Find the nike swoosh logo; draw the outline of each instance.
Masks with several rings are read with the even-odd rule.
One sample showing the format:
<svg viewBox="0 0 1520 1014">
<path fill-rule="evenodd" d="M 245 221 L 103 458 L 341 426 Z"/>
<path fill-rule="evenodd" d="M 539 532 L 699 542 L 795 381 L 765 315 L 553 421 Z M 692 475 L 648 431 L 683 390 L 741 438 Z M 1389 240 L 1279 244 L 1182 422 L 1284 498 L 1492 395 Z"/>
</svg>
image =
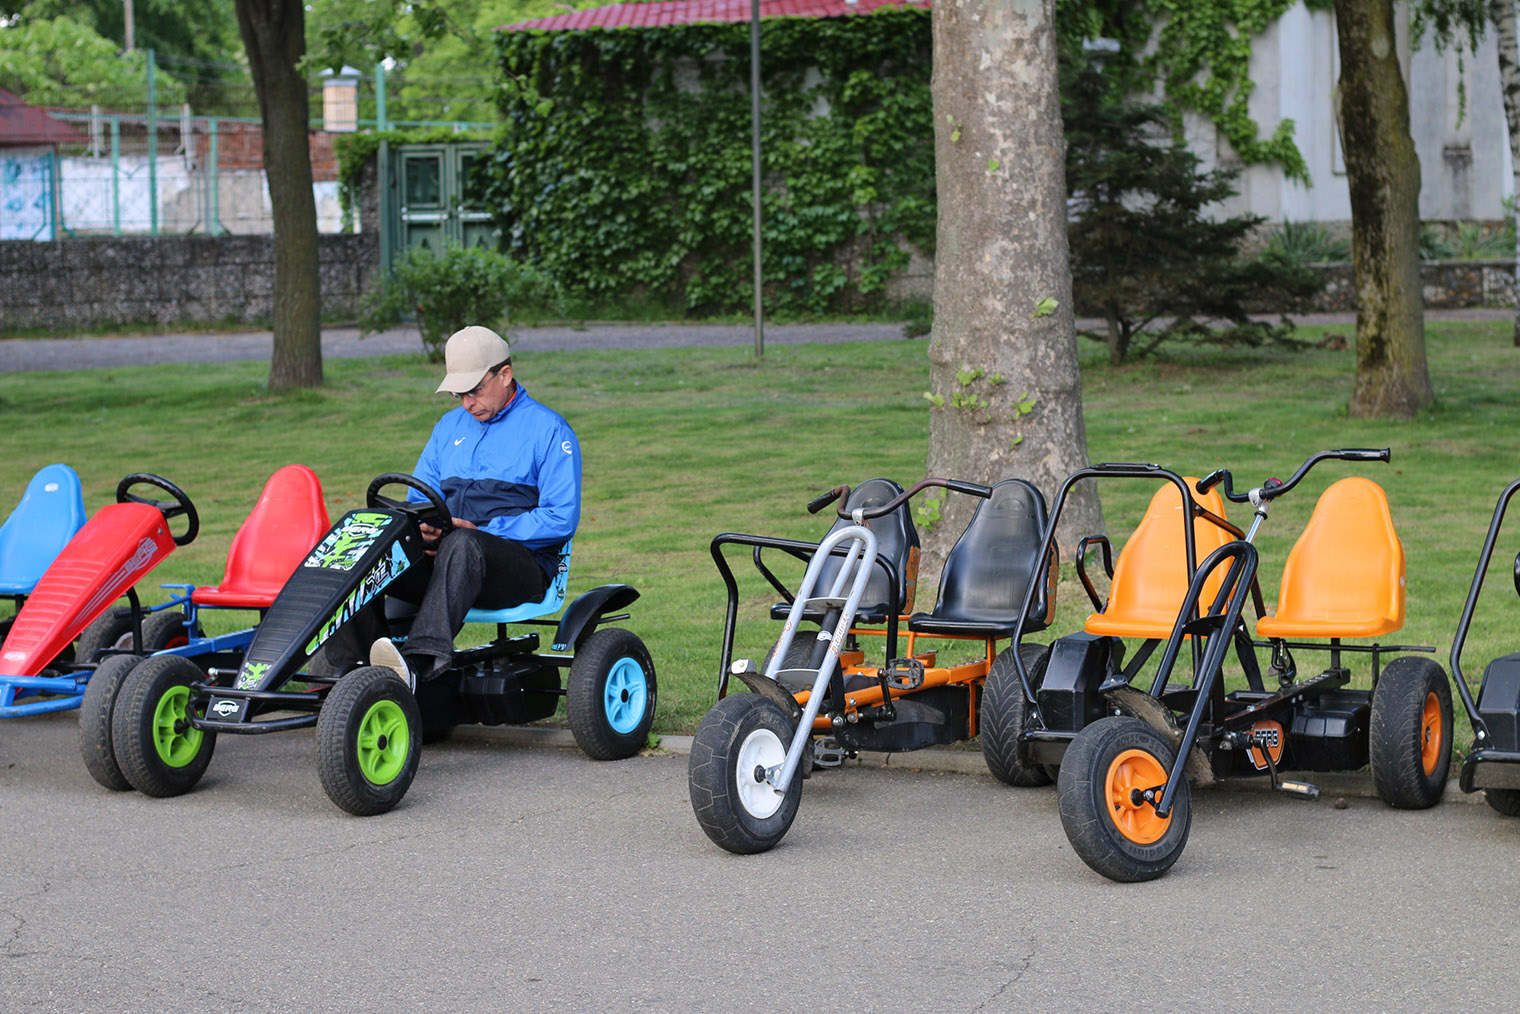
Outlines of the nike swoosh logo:
<svg viewBox="0 0 1520 1014">
<path fill-rule="evenodd" d="M 453 446 L 458 446 L 463 443 L 466 437 L 460 437 L 453 442 Z"/>
</svg>

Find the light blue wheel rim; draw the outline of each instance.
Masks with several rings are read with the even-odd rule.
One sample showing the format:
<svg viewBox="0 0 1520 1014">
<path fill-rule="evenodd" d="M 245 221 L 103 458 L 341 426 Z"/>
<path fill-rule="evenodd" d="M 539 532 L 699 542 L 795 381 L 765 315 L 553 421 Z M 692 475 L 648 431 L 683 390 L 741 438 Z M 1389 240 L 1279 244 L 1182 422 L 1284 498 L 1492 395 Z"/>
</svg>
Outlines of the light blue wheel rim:
<svg viewBox="0 0 1520 1014">
<path fill-rule="evenodd" d="M 625 735 L 635 730 L 644 718 L 647 700 L 647 683 L 643 668 L 635 659 L 625 656 L 613 664 L 606 680 L 603 697 L 604 714 L 610 727 L 618 734 Z"/>
</svg>

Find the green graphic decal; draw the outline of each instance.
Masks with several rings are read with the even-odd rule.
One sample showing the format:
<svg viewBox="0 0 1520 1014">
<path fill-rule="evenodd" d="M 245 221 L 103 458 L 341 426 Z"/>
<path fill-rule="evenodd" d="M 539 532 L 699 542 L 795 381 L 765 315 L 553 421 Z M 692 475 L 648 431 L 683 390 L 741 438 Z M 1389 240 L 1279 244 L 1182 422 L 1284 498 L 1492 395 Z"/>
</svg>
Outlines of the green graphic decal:
<svg viewBox="0 0 1520 1014">
<path fill-rule="evenodd" d="M 341 527 L 329 533 L 318 546 L 314 548 L 304 563 L 303 567 L 345 570 L 352 569 L 365 552 L 376 540 L 393 519 L 390 515 L 376 512 L 357 511 L 348 516 Z"/>
<path fill-rule="evenodd" d="M 358 585 L 344 600 L 335 613 L 317 630 L 312 639 L 305 647 L 306 655 L 311 655 L 364 605 L 376 596 L 403 571 L 408 567 L 410 563 L 399 541 L 392 544 L 389 555 L 379 560 Z"/>
<path fill-rule="evenodd" d="M 236 684 L 238 689 L 252 689 L 260 682 L 269 668 L 270 663 L 252 662 L 245 662 L 240 671 Z"/>
</svg>

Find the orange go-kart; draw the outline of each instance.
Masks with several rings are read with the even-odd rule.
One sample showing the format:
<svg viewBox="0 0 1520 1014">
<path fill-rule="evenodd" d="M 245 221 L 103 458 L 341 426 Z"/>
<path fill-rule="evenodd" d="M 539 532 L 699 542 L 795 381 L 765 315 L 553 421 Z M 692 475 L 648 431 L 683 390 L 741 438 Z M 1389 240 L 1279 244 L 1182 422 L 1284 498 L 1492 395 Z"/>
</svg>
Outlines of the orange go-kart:
<svg viewBox="0 0 1520 1014">
<path fill-rule="evenodd" d="M 981 686 L 991 673 L 1012 671 L 1011 647 L 1003 647 L 1017 630 L 1021 603 L 1027 629 L 1041 629 L 1054 615 L 1055 549 L 1035 555 L 1046 520 L 1045 500 L 1032 484 L 1012 478 L 990 487 L 952 480 L 928 479 L 905 491 L 891 480 L 872 479 L 853 489 L 843 485 L 808 504 L 813 513 L 840 499 L 837 523 L 819 544 L 727 532 L 713 539 L 711 551 L 728 590 L 717 704 L 705 717 L 694 738 L 689 769 L 690 796 L 698 822 L 713 842 L 736 854 L 769 850 L 787 833 L 799 805 L 802 783 L 816 765 L 836 764 L 860 751 L 908 751 L 976 736 L 983 712 Z M 930 612 L 912 612 L 919 541 L 906 507 L 912 496 L 933 485 L 984 498 L 945 562 L 936 603 Z M 722 550 L 728 545 L 750 546 L 756 567 L 782 599 L 771 613 L 784 624 L 761 668 L 746 660 L 731 664 L 739 602 L 738 584 Z M 795 594 L 776 576 L 764 557 L 767 550 L 808 563 Z M 968 662 L 941 661 L 939 653 L 956 642 L 973 645 Z M 727 696 L 730 675 L 752 692 Z M 1026 666 L 1040 663 L 1043 649 L 1030 648 Z"/>
<path fill-rule="evenodd" d="M 1056 640 L 1043 666 L 1025 664 L 1023 651 L 1014 653 L 1018 683 L 988 681 L 987 700 L 1012 700 L 1018 713 L 1012 753 L 1025 784 L 1057 769 L 1061 819 L 1074 850 L 1092 869 L 1118 882 L 1153 879 L 1172 867 L 1185 847 L 1191 825 L 1191 786 L 1230 776 L 1265 775 L 1279 791 L 1304 798 L 1318 797 L 1314 784 L 1282 778 L 1278 772 L 1351 770 L 1369 763 L 1377 793 L 1392 806 L 1415 809 L 1435 805 L 1445 787 L 1452 742 L 1451 694 L 1445 671 L 1431 658 L 1389 653 L 1432 652 L 1432 647 L 1345 643 L 1390 635 L 1404 624 L 1404 556 L 1382 488 L 1362 477 L 1343 478 L 1324 491 L 1284 567 L 1276 613 L 1264 615 L 1254 540 L 1273 500 L 1289 492 L 1322 460 L 1388 461 L 1389 451 L 1352 449 L 1313 454 L 1286 482 L 1274 480 L 1237 494 L 1225 469 L 1196 482 L 1154 465 L 1099 465 L 1073 473 L 1060 489 L 1044 539 L 1047 547 L 1071 486 L 1084 478 L 1143 478 L 1163 484 L 1113 566 L 1106 600 L 1099 597 L 1085 571 L 1085 557 L 1095 545 L 1110 559 L 1106 538 L 1085 539 L 1079 546 L 1078 573 L 1095 607 L 1082 632 Z M 1371 655 L 1371 689 L 1352 688 L 1347 654 Z M 1224 501 L 1252 505 L 1253 519 L 1244 533 L 1224 518 Z M 1328 666 L 1300 673 L 1294 652 L 1327 651 Z M 1233 648 L 1245 687 L 1226 689 L 1223 668 Z M 1258 613 L 1253 640 L 1242 612 L 1249 598 Z M 1265 673 L 1257 662 L 1256 648 L 1270 653 Z M 1191 678 L 1176 679 L 1177 669 L 1191 661 Z M 1146 668 L 1159 647 L 1163 651 L 1153 670 Z"/>
</svg>

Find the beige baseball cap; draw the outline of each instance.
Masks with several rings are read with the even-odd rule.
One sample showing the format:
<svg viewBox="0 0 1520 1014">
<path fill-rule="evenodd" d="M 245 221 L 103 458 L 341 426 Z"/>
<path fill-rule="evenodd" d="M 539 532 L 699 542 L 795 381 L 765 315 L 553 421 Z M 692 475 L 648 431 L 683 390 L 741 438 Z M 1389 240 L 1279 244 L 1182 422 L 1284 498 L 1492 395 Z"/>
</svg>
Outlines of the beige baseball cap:
<svg viewBox="0 0 1520 1014">
<path fill-rule="evenodd" d="M 472 390 L 482 381 L 489 370 L 508 359 L 510 354 L 508 343 L 492 330 L 483 326 L 472 325 L 455 332 L 447 341 L 445 350 L 446 374 L 436 392 L 461 394 Z"/>
</svg>

